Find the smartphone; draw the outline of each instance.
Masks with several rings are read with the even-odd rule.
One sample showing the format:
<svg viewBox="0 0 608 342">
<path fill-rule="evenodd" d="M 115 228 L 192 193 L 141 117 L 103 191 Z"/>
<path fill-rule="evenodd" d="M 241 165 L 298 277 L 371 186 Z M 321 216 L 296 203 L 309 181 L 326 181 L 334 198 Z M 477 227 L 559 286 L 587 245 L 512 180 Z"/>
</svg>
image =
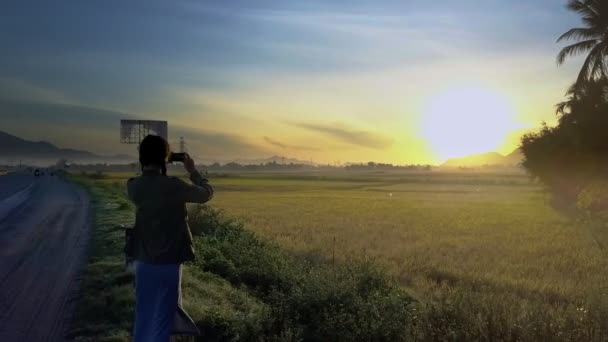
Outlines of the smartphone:
<svg viewBox="0 0 608 342">
<path fill-rule="evenodd" d="M 182 162 L 184 161 L 186 157 L 186 153 L 171 153 L 169 156 L 168 162 L 171 163 L 178 162 Z"/>
</svg>

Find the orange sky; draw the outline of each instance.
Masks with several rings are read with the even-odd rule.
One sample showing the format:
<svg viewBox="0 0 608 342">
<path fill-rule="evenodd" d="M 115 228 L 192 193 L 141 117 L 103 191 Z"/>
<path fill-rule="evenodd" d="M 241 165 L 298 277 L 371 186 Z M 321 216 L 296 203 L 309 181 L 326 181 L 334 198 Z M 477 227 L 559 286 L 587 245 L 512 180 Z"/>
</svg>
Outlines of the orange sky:
<svg viewBox="0 0 608 342">
<path fill-rule="evenodd" d="M 325 0 L 283 1 L 185 2 L 157 2 L 148 7 L 122 2 L 116 7 L 81 1 L 63 9 L 63 4 L 44 4 L 35 9 L 16 3 L 6 8 L 4 38 L 7 53 L 0 56 L 0 129 L 31 140 L 46 140 L 63 147 L 86 149 L 101 154 L 136 153 L 134 146 L 119 145 L 118 128 L 120 118 L 160 119 L 169 121 L 171 143 L 184 136 L 193 155 L 205 162 L 258 158 L 278 155 L 326 163 L 346 162 L 437 163 L 452 157 L 494 151 L 507 154 L 516 148 L 522 133 L 539 127 L 542 121 L 555 122 L 554 108 L 575 77 L 581 60 L 575 60 L 558 69 L 554 60 L 560 48 L 555 38 L 578 23 L 578 18 L 554 0 L 497 2 L 467 0 L 439 5 L 423 1 L 397 2 L 392 1 L 356 2 L 349 6 Z M 79 12 L 78 20 L 69 16 Z"/>
</svg>

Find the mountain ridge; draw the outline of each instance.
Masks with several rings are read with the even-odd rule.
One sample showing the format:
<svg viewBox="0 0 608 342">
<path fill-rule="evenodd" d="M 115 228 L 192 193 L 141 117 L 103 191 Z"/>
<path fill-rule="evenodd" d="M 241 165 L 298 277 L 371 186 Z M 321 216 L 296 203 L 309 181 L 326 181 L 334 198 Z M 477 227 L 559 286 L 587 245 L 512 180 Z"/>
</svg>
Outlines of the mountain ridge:
<svg viewBox="0 0 608 342">
<path fill-rule="evenodd" d="M 13 163 L 21 161 L 25 163 L 43 164 L 48 165 L 53 164 L 60 159 L 66 159 L 70 162 L 83 163 L 115 162 L 122 163 L 131 163 L 137 160 L 137 158 L 129 155 L 120 154 L 108 156 L 100 155 L 87 151 L 68 148 L 61 148 L 45 141 L 32 141 L 24 139 L 0 130 L 0 163 L 4 162 Z M 267 158 L 243 159 L 234 159 L 222 162 L 223 165 L 231 162 L 243 165 L 254 164 L 258 165 L 270 163 L 285 164 L 310 164 L 310 161 L 306 161 L 284 156 L 275 155 Z"/>
<path fill-rule="evenodd" d="M 21 138 L 0 130 L 0 162 L 9 162 L 22 161 L 27 163 L 36 162 L 41 162 L 45 164 L 52 164 L 61 159 L 66 159 L 70 162 L 85 163 L 114 162 L 122 162 L 131 163 L 135 161 L 137 157 L 121 154 L 106 156 L 96 154 L 88 151 L 68 148 L 61 148 L 45 141 L 32 141 Z M 449 159 L 439 166 L 445 167 L 468 167 L 497 166 L 514 167 L 519 165 L 524 158 L 519 148 L 507 155 L 503 155 L 497 152 L 490 152 Z M 284 156 L 275 155 L 267 158 L 241 159 L 233 159 L 223 163 L 237 163 L 242 165 L 275 163 L 280 164 L 305 164 L 310 165 L 312 162 Z"/>
<path fill-rule="evenodd" d="M 84 162 L 119 161 L 128 160 L 134 160 L 135 158 L 131 156 L 118 154 L 109 156 L 100 155 L 87 151 L 68 148 L 61 148 L 56 146 L 51 143 L 44 141 L 32 141 L 21 138 L 0 130 L 0 159 L 7 160 L 22 160 L 27 162 L 36 161 L 42 161 L 46 163 L 57 161 L 59 159 L 68 159 L 69 161 Z"/>
<path fill-rule="evenodd" d="M 492 166 L 501 166 L 512 167 L 519 166 L 523 159 L 523 154 L 519 148 L 506 155 L 501 154 L 497 152 L 490 152 L 470 155 L 462 157 L 449 159 L 440 165 L 446 167 L 469 167 Z"/>
<path fill-rule="evenodd" d="M 236 159 L 230 160 L 226 163 L 237 163 L 243 165 L 257 165 L 269 163 L 285 164 L 289 164 L 291 163 L 296 164 L 300 164 L 311 165 L 311 161 L 300 160 L 300 159 L 283 156 L 274 155 L 267 158 L 242 159 Z"/>
</svg>

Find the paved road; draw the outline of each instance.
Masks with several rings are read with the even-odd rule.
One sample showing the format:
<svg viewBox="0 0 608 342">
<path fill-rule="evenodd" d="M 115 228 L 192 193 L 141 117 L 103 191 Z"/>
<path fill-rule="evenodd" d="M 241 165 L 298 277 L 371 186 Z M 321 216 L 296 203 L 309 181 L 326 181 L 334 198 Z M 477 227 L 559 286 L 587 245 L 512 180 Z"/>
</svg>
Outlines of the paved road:
<svg viewBox="0 0 608 342">
<path fill-rule="evenodd" d="M 56 177 L 46 176 L 36 178 L 32 176 L 11 174 L 6 176 L 0 176 L 0 341 L 62 341 L 71 319 L 75 294 L 78 287 L 78 276 L 85 260 L 85 250 L 90 230 L 89 199 L 83 190 Z"/>
</svg>

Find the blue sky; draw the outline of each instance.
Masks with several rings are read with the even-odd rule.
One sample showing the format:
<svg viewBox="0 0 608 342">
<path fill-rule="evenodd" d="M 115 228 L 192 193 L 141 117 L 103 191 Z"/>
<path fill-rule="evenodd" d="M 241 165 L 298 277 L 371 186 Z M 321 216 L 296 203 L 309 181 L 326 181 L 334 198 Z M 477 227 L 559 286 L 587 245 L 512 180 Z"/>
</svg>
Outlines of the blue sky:
<svg viewBox="0 0 608 342">
<path fill-rule="evenodd" d="M 101 153 L 124 152 L 131 148 L 116 144 L 118 117 L 165 118 L 177 134 L 187 134 L 193 148 L 213 159 L 282 154 L 333 161 L 335 153 L 350 159 L 372 159 L 397 162 L 435 160 L 428 146 L 412 127 L 422 114 L 415 102 L 439 89 L 441 84 L 459 83 L 498 87 L 520 108 L 516 114 L 525 119 L 522 127 L 550 118 L 553 105 L 576 74 L 577 62 L 558 69 L 554 60 L 560 46 L 554 43 L 559 34 L 580 23 L 574 14 L 567 12 L 562 1 L 551 0 L 403 1 L 12 1 L 4 2 L 0 17 L 0 125 L 9 132 L 32 139 L 46 139 L 66 147 L 81 147 Z M 61 133 L 68 122 L 75 140 Z M 535 86 L 535 95 L 527 90 L 519 96 L 517 89 Z M 393 131 L 394 125 L 403 125 L 403 134 Z M 370 140 L 395 143 L 365 145 Z M 307 145 L 301 150 L 288 148 Z"/>
</svg>

